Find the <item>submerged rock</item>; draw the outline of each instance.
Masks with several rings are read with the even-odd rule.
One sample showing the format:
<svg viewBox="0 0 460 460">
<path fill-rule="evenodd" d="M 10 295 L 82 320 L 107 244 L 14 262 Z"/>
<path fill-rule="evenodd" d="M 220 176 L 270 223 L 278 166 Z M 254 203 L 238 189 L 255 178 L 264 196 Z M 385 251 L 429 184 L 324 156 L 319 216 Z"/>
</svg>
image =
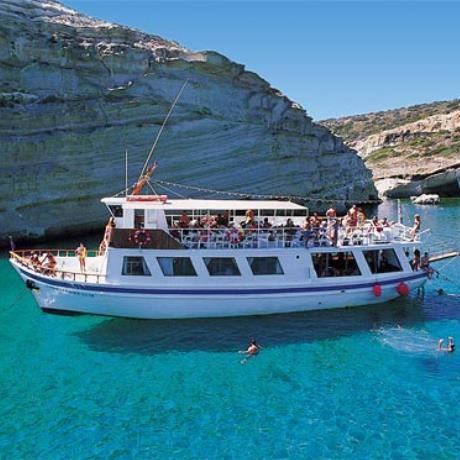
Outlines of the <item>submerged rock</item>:
<svg viewBox="0 0 460 460">
<path fill-rule="evenodd" d="M 0 4 L 0 140 L 2 147 L 2 162 L 0 168 L 0 240 L 9 234 L 19 237 L 40 237 L 100 227 L 107 215 L 98 200 L 124 188 L 124 162 L 125 148 L 130 153 L 129 183 L 134 182 L 154 138 L 179 89 L 185 80 L 189 82 L 166 128 L 155 153 L 160 165 L 156 178 L 215 189 L 279 195 L 336 198 L 357 202 L 377 198 L 370 172 L 359 156 L 326 128 L 314 123 L 302 108 L 275 89 L 259 76 L 214 51 L 193 52 L 173 41 L 88 17 L 51 0 L 3 0 Z"/>
</svg>

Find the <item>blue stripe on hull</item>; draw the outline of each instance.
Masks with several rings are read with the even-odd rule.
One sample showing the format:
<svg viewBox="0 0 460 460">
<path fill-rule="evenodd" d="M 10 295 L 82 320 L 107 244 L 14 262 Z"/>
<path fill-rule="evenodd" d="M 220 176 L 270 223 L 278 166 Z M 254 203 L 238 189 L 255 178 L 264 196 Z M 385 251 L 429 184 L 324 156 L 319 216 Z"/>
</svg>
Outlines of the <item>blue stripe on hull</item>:
<svg viewBox="0 0 460 460">
<path fill-rule="evenodd" d="M 134 294 L 176 295 L 240 295 L 263 294 L 287 294 L 309 292 L 323 292 L 369 288 L 373 286 L 377 283 L 383 286 L 403 282 L 411 281 L 421 279 L 427 276 L 426 272 L 416 274 L 395 279 L 345 285 L 312 286 L 285 288 L 264 288 L 242 289 L 233 288 L 225 289 L 163 289 L 141 288 L 130 288 L 105 285 L 90 285 L 61 281 L 56 279 L 46 278 L 28 272 L 18 267 L 22 274 L 27 277 L 48 285 L 86 291 Z"/>
</svg>

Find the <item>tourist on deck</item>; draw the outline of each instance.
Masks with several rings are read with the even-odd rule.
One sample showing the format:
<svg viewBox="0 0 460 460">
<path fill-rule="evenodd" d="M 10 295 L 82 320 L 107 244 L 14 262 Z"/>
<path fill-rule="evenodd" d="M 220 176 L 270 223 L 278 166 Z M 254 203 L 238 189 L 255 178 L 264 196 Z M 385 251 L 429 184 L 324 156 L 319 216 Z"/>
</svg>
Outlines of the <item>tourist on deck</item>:
<svg viewBox="0 0 460 460">
<path fill-rule="evenodd" d="M 383 226 L 379 220 L 377 216 L 374 216 L 371 221 L 373 230 L 374 232 L 381 233 L 383 230 Z"/>
<path fill-rule="evenodd" d="M 367 218 L 365 211 L 360 207 L 357 208 L 358 226 L 360 226 L 361 227 L 365 222 Z"/>
<path fill-rule="evenodd" d="M 56 272 L 57 264 L 56 258 L 54 256 L 51 252 L 48 252 L 43 260 L 43 265 L 46 269 L 45 273 L 54 276 Z"/>
<path fill-rule="evenodd" d="M 253 210 L 252 209 L 248 209 L 245 214 L 245 219 L 243 223 L 241 225 L 243 228 L 247 226 L 251 226 L 254 222 L 255 215 Z"/>
<path fill-rule="evenodd" d="M 412 228 L 410 231 L 410 235 L 412 240 L 414 240 L 416 236 L 419 232 L 421 227 L 421 220 L 420 215 L 416 214 L 414 217 L 414 223 Z"/>
<path fill-rule="evenodd" d="M 105 252 L 111 240 L 113 228 L 115 228 L 116 225 L 115 220 L 113 216 L 110 216 L 105 228 L 104 236 L 99 246 L 99 251 L 101 252 Z"/>
<path fill-rule="evenodd" d="M 32 265 L 32 268 L 36 270 L 36 271 L 40 271 L 40 270 L 42 266 L 42 261 L 40 261 L 39 256 L 37 253 L 33 252 L 31 255 L 31 257 L 30 261 Z"/>
<path fill-rule="evenodd" d="M 86 268 L 85 264 L 87 253 L 87 249 L 82 242 L 79 246 L 75 251 L 75 253 L 79 260 L 80 268 L 81 272 L 85 272 Z"/>
<path fill-rule="evenodd" d="M 358 209 L 356 205 L 353 205 L 348 212 L 348 223 L 349 227 L 353 228 L 353 229 L 357 227 L 358 225 Z"/>
<path fill-rule="evenodd" d="M 419 249 L 415 249 L 414 251 L 412 260 L 410 262 L 411 268 L 412 266 L 413 271 L 416 271 L 420 269 L 421 263 L 420 251 Z"/>
<path fill-rule="evenodd" d="M 191 219 L 190 218 L 187 214 L 186 211 L 183 211 L 179 218 L 179 227 L 184 228 L 188 228 L 190 224 Z"/>
<path fill-rule="evenodd" d="M 339 228 L 340 226 L 339 219 L 335 218 L 331 219 L 329 223 L 328 222 L 327 234 L 333 246 L 337 246 L 338 240 Z"/>
<path fill-rule="evenodd" d="M 229 217 L 225 218 L 225 213 L 223 217 L 222 214 L 218 213 L 215 220 L 216 221 L 216 225 L 220 227 L 226 227 L 228 224 L 228 218 Z"/>
<path fill-rule="evenodd" d="M 269 221 L 268 217 L 265 217 L 263 220 L 261 227 L 261 228 L 265 229 L 269 229 L 273 226 L 272 225 Z"/>
<path fill-rule="evenodd" d="M 420 268 L 426 271 L 428 275 L 428 278 L 431 279 L 434 273 L 438 273 L 439 275 L 439 272 L 433 268 L 430 264 L 430 260 L 428 252 L 425 252 L 423 256 L 420 261 Z"/>
<path fill-rule="evenodd" d="M 336 218 L 337 216 L 336 210 L 332 207 L 326 211 L 326 216 L 328 219 L 328 220 Z"/>
</svg>

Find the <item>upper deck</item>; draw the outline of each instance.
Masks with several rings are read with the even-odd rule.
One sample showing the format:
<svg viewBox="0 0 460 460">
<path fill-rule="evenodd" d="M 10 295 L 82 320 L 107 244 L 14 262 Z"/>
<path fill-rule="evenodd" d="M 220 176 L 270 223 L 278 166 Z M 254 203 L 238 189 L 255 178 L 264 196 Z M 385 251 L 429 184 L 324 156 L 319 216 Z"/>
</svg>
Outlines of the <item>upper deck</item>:
<svg viewBox="0 0 460 460">
<path fill-rule="evenodd" d="M 113 215 L 114 227 L 106 230 L 105 245 L 121 248 L 166 249 L 249 249 L 303 247 L 307 248 L 381 245 L 389 243 L 403 243 L 408 246 L 419 243 L 420 233 L 412 234 L 411 228 L 395 222 L 378 223 L 362 218 L 353 225 L 349 225 L 344 218 L 335 217 L 324 219 L 308 216 L 308 208 L 289 201 L 253 200 L 218 200 L 188 199 L 170 200 L 166 197 L 130 196 L 126 197 L 105 198 L 102 201 Z"/>
</svg>

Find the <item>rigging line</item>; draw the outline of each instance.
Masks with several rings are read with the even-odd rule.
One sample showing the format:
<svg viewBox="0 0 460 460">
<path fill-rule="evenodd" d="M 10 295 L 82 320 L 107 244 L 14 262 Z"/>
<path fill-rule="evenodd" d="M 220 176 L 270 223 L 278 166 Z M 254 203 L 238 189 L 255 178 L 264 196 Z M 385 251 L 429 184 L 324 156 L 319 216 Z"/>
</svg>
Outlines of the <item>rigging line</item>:
<svg viewBox="0 0 460 460">
<path fill-rule="evenodd" d="M 188 190 L 192 190 L 204 192 L 229 196 L 233 196 L 246 197 L 250 196 L 254 197 L 276 199 L 289 199 L 287 200 L 297 199 L 307 201 L 313 201 L 328 203 L 340 202 L 347 203 L 352 201 L 349 199 L 331 199 L 312 197 L 293 195 L 289 195 L 285 196 L 281 195 L 277 195 L 259 194 L 247 192 L 245 193 L 224 191 L 193 186 L 182 184 L 180 184 L 162 180 L 157 180 L 156 183 L 163 185 L 165 184 L 169 186 L 182 188 Z M 380 200 L 374 200 L 359 200 L 360 203 L 365 204 L 373 204 L 380 203 Z"/>
<path fill-rule="evenodd" d="M 452 256 L 451 260 L 447 261 L 443 266 L 438 269 L 438 272 L 441 272 L 442 270 L 446 270 L 444 269 L 459 257 L 458 255 L 453 257 Z"/>
<path fill-rule="evenodd" d="M 158 195 L 157 193 L 150 182 L 150 181 L 147 180 L 147 184 L 148 186 L 152 191 L 154 195 Z"/>
<path fill-rule="evenodd" d="M 190 78 L 187 78 L 183 84 L 172 104 L 159 130 L 145 162 L 142 169 L 138 181 L 144 175 L 145 171 L 158 142 L 160 137 L 167 122 L 178 101 L 188 82 Z"/>
<path fill-rule="evenodd" d="M 155 180 L 154 184 L 160 187 L 170 193 L 181 198 L 185 199 L 189 198 L 169 188 L 164 185 L 161 184 L 156 181 Z"/>
</svg>

